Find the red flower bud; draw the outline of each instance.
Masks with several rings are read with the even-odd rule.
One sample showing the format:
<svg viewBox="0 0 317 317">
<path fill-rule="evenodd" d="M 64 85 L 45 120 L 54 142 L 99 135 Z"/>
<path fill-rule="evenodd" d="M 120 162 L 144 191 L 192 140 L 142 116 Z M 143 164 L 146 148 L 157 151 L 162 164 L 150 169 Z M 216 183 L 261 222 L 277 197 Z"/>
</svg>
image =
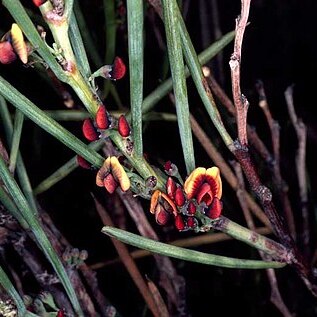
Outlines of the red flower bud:
<svg viewBox="0 0 317 317">
<path fill-rule="evenodd" d="M 77 158 L 77 162 L 79 166 L 85 169 L 89 169 L 91 168 L 91 164 L 86 160 L 82 157 L 78 155 L 77 154 L 76 160 Z"/>
<path fill-rule="evenodd" d="M 87 140 L 92 141 L 94 141 L 98 139 L 98 134 L 91 120 L 92 119 L 85 119 L 82 126 L 82 130 L 83 134 Z"/>
<path fill-rule="evenodd" d="M 180 207 L 184 205 L 185 201 L 185 198 L 182 188 L 178 187 L 176 190 L 174 199 L 176 204 L 176 205 Z"/>
<path fill-rule="evenodd" d="M 64 310 L 62 309 L 60 309 L 57 314 L 56 317 L 64 317 L 65 315 Z"/>
<path fill-rule="evenodd" d="M 174 200 L 175 196 L 175 194 L 177 187 L 175 181 L 171 178 L 173 177 L 168 177 L 166 184 L 166 191 L 170 198 Z"/>
<path fill-rule="evenodd" d="M 119 134 L 123 137 L 128 137 L 130 134 L 130 127 L 128 122 L 124 115 L 121 115 L 118 120 L 118 130 Z"/>
<path fill-rule="evenodd" d="M 40 6 L 46 2 L 48 0 L 32 0 L 35 6 L 39 7 Z"/>
<path fill-rule="evenodd" d="M 190 228 L 195 228 L 197 225 L 197 221 L 195 217 L 188 217 L 186 221 L 187 226 Z"/>
<path fill-rule="evenodd" d="M 164 169 L 168 172 L 172 169 L 172 162 L 171 161 L 167 161 L 164 165 Z"/>
<path fill-rule="evenodd" d="M 177 214 L 175 217 L 175 227 L 180 231 L 184 230 L 185 228 L 185 224 L 183 219 L 181 215 L 182 214 Z"/>
<path fill-rule="evenodd" d="M 109 122 L 107 113 L 106 109 L 104 105 L 100 105 L 96 114 L 96 124 L 99 129 L 107 129 L 109 126 Z"/>
<path fill-rule="evenodd" d="M 178 170 L 177 166 L 170 161 L 168 161 L 164 164 L 164 168 L 166 173 L 167 174 L 171 176 L 176 176 L 178 174 Z"/>
<path fill-rule="evenodd" d="M 126 67 L 123 61 L 120 57 L 116 57 L 112 66 L 112 71 L 111 69 L 110 75 L 112 80 L 118 80 L 125 76 L 126 71 Z"/>
<path fill-rule="evenodd" d="M 5 41 L 0 43 L 0 63 L 4 64 L 8 64 L 14 61 L 17 57 L 10 42 L 9 41 Z"/>
<path fill-rule="evenodd" d="M 194 215 L 196 211 L 196 207 L 194 203 L 192 201 L 190 202 L 189 203 L 187 209 L 187 213 L 190 215 Z"/>
<path fill-rule="evenodd" d="M 222 203 L 220 199 L 216 197 L 215 197 L 212 202 L 210 206 L 205 213 L 207 217 L 211 218 L 212 219 L 216 219 L 220 217 L 222 210 Z"/>
</svg>

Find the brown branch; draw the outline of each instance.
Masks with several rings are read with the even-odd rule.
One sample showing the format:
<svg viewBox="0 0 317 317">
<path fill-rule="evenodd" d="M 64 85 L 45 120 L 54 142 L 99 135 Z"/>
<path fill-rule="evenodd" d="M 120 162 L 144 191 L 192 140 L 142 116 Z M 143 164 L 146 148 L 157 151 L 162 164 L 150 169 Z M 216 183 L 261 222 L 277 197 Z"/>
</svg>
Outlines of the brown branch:
<svg viewBox="0 0 317 317">
<path fill-rule="evenodd" d="M 114 238 L 110 238 L 118 254 L 131 277 L 135 284 L 139 290 L 144 300 L 147 304 L 149 308 L 153 315 L 159 317 L 159 312 L 153 297 L 149 291 L 149 289 L 139 270 L 134 261 L 130 255 L 128 250 L 125 244 Z M 94 201 L 96 209 L 102 221 L 103 225 L 114 226 L 114 225 L 110 216 L 104 207 L 99 203 L 97 199 L 93 196 Z"/>
<path fill-rule="evenodd" d="M 307 130 L 306 126 L 301 119 L 298 118 L 295 111 L 293 96 L 293 86 L 291 86 L 286 89 L 285 93 L 285 97 L 288 109 L 289 115 L 296 132 L 298 140 L 298 148 L 296 156 L 296 167 L 297 175 L 299 186 L 299 192 L 301 204 L 301 211 L 303 220 L 302 231 L 301 233 L 302 237 L 302 241 L 305 249 L 305 253 L 307 256 L 310 254 L 309 249 L 310 236 L 309 223 L 308 200 L 307 184 L 306 171 L 306 152 Z"/>
<path fill-rule="evenodd" d="M 246 129 L 247 115 L 248 108 L 249 104 L 245 96 L 241 94 L 240 77 L 241 51 L 243 38 L 245 30 L 248 20 L 250 5 L 251 0 L 241 0 L 241 14 L 236 20 L 236 32 L 234 44 L 234 51 L 230 59 L 229 63 L 231 71 L 232 85 L 233 98 L 236 110 L 237 124 L 238 134 L 238 138 L 242 146 L 247 146 L 248 142 Z"/>
<path fill-rule="evenodd" d="M 242 171 L 240 164 L 238 162 L 234 161 L 232 164 L 234 168 L 238 181 L 238 188 L 236 194 L 244 214 L 248 227 L 253 231 L 256 229 L 249 208 L 245 202 L 245 198 L 244 196 L 246 192 L 244 182 Z M 266 269 L 267 276 L 271 287 L 271 294 L 270 301 L 274 304 L 284 317 L 290 317 L 293 315 L 289 311 L 282 298 L 278 287 L 275 270 L 273 269 Z M 259 254 L 264 261 L 268 261 L 272 258 L 263 252 L 259 250 Z"/>
<path fill-rule="evenodd" d="M 262 81 L 257 81 L 256 88 L 259 95 L 259 106 L 263 111 L 269 126 L 271 133 L 271 140 L 273 149 L 274 161 L 272 165 L 273 171 L 274 180 L 277 185 L 278 191 L 288 226 L 288 228 L 293 239 L 296 240 L 296 230 L 293 212 L 291 206 L 288 195 L 288 187 L 283 179 L 281 174 L 280 163 L 280 127 L 277 121 L 273 119 L 267 100 L 265 91 L 264 86 Z"/>
</svg>

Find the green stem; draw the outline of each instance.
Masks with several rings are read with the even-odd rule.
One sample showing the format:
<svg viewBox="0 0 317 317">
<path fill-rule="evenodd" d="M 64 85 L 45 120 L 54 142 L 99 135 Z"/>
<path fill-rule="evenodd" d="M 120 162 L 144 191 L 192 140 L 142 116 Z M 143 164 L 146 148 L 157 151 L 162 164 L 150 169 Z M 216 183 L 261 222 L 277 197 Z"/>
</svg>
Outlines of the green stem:
<svg viewBox="0 0 317 317">
<path fill-rule="evenodd" d="M 288 263 L 292 262 L 293 255 L 289 251 L 289 250 L 279 243 L 273 240 L 261 235 L 242 226 L 238 224 L 223 216 L 222 215 L 219 219 L 213 220 L 210 219 L 205 216 L 201 215 L 200 218 L 203 223 L 208 227 L 218 230 L 227 234 L 235 239 L 242 241 L 247 244 L 255 248 L 264 252 L 274 258 L 274 259 Z"/>
<path fill-rule="evenodd" d="M 142 127 L 142 112 L 143 90 L 143 61 L 144 63 L 143 54 L 143 22 L 144 18 L 143 13 L 143 0 L 131 0 L 127 2 L 128 32 L 128 40 L 129 62 L 130 88 L 130 96 L 132 119 L 132 128 L 134 147 L 134 153 L 136 157 L 143 157 Z"/>
<path fill-rule="evenodd" d="M 102 232 L 123 242 L 145 250 L 167 256 L 198 263 L 223 267 L 232 268 L 255 269 L 280 268 L 285 266 L 287 264 L 283 263 L 270 261 L 271 262 L 260 261 L 254 260 L 238 259 L 204 253 L 163 243 L 140 236 L 123 230 L 108 226 L 102 227 Z"/>
<path fill-rule="evenodd" d="M 162 0 L 164 21 L 166 33 L 168 50 L 169 59 L 172 76 L 174 91 L 179 130 L 185 163 L 188 175 L 195 167 L 195 163 L 193 143 L 189 115 L 189 109 L 185 76 L 183 57 L 181 45 L 181 40 L 178 27 L 179 21 L 178 23 L 179 18 L 177 14 L 178 7 L 176 1 L 166 0 Z"/>
</svg>

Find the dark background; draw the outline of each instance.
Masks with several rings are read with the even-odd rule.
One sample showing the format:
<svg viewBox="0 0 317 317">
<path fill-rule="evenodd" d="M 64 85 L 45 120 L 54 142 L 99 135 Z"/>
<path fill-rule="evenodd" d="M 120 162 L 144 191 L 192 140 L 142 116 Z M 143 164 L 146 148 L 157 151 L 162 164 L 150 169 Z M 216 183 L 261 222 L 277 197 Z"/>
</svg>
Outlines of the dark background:
<svg viewBox="0 0 317 317">
<path fill-rule="evenodd" d="M 298 116 L 302 118 L 308 128 L 307 159 L 307 174 L 309 182 L 309 205 L 312 235 L 311 248 L 314 252 L 316 242 L 315 235 L 316 220 L 315 215 L 316 177 L 315 169 L 317 136 L 315 111 L 317 39 L 317 1 L 252 0 L 250 17 L 243 44 L 241 87 L 250 102 L 248 122 L 255 127 L 267 146 L 271 149 L 270 135 L 264 115 L 257 104 L 258 98 L 255 88 L 256 80 L 261 79 L 264 83 L 272 115 L 279 122 L 281 129 L 282 174 L 289 186 L 290 197 L 295 213 L 295 220 L 299 221 L 299 200 L 295 164 L 297 141 L 294 130 L 290 122 L 284 98 L 284 91 L 289 85 L 294 84 L 295 104 Z M 186 278 L 188 310 L 193 317 L 219 314 L 226 316 L 237 315 L 246 316 L 282 316 L 270 302 L 270 288 L 264 271 L 256 271 L 225 269 L 173 260 L 178 272 Z M 117 256 L 108 238 L 100 233 L 101 223 L 96 213 L 90 193 L 94 193 L 99 197 L 104 197 L 104 191 L 97 189 L 94 183 L 95 174 L 88 171 L 78 169 L 48 191 L 38 197 L 41 204 L 52 216 L 56 225 L 75 247 L 88 250 L 89 256 L 87 263 L 91 264 Z M 23 129 L 22 151 L 32 184 L 36 185 L 72 157 L 73 153 L 31 122 L 26 122 Z M 116 264 L 96 271 L 101 289 L 124 316 L 134 317 L 143 316 L 144 303 L 123 266 Z M 23 67 L 18 61 L 11 65 L 0 65 L 0 73 L 42 109 L 64 109 L 62 102 L 32 69 Z M 173 123 L 151 122 L 146 128 L 144 135 L 145 150 L 155 163 L 170 159 L 177 164 L 180 170 L 184 171 L 177 126 Z M 213 29 L 211 0 L 186 0 L 186 25 L 198 53 L 215 40 Z M 316 303 L 291 268 L 286 268 L 276 272 L 282 296 L 290 311 L 301 317 L 317 315 Z M 166 55 L 159 47 L 153 31 L 153 24 L 147 15 L 145 23 L 145 95 L 152 91 L 164 77 L 164 63 Z M 96 44 L 102 55 L 106 45 L 103 32 L 104 22 L 101 1 L 87 1 L 80 1 L 90 29 L 96 40 Z M 258 258 L 257 252 L 237 241 L 232 241 L 196 248 L 197 250 L 239 258 Z M 240 11 L 240 0 L 218 0 L 218 15 L 222 34 L 235 29 L 235 19 Z M 220 144 L 218 134 L 206 119 L 192 82 L 188 80 L 190 107 L 204 126 L 209 136 Z M 223 78 L 222 86 L 231 97 L 229 59 L 233 49 L 231 44 L 223 52 L 223 63 L 220 68 L 216 61 L 209 64 L 214 70 L 217 80 Z M 224 181 L 224 197 L 225 215 L 242 224 L 244 220 L 234 193 Z M 143 275 L 147 275 L 155 281 L 157 273 L 152 257 L 136 261 Z M 118 29 L 116 53 L 127 60 L 126 28 L 124 24 Z M 125 105 L 129 105 L 129 87 L 128 76 L 115 84 Z M 195 139 L 197 165 L 209 166 L 213 165 Z M 0 4 L 0 31 L 6 31 L 13 22 Z M 81 139 L 81 123 L 61 123 Z M 174 111 L 166 97 L 158 106 L 157 110 Z M 194 235 L 194 233 L 174 233 L 170 234 L 175 239 Z M 231 154 L 219 144 L 225 159 L 232 159 Z M 135 230 L 131 219 L 127 216 L 127 229 Z M 163 231 L 149 218 L 155 229 L 160 235 Z M 110 98 L 106 103 L 110 110 L 115 109 Z M 157 29 L 164 31 L 159 20 L 155 18 Z M 149 208 L 146 200 L 143 207 Z M 77 108 L 82 107 L 77 100 Z M 231 136 L 236 137 L 234 129 Z"/>
</svg>

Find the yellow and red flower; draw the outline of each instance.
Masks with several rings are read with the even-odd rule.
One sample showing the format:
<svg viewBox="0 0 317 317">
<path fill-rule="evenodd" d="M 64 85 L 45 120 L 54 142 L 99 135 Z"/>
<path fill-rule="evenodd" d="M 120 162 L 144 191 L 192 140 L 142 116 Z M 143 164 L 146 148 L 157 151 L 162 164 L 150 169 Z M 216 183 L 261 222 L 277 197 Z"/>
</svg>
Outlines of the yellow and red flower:
<svg viewBox="0 0 317 317">
<path fill-rule="evenodd" d="M 220 172 L 219 168 L 215 166 L 207 169 L 202 167 L 197 168 L 189 175 L 184 184 L 184 190 L 187 196 L 187 199 L 191 199 L 195 198 L 198 204 L 204 202 L 208 206 L 210 205 L 215 197 L 221 200 L 222 192 L 222 182 L 220 176 Z"/>
<path fill-rule="evenodd" d="M 101 187 L 105 187 L 107 191 L 111 194 L 115 191 L 118 186 L 120 186 L 121 190 L 125 192 L 130 188 L 130 180 L 128 176 L 123 167 L 115 156 L 110 156 L 104 161 L 103 165 L 97 173 L 96 178 L 96 182 L 97 186 Z"/>
</svg>

